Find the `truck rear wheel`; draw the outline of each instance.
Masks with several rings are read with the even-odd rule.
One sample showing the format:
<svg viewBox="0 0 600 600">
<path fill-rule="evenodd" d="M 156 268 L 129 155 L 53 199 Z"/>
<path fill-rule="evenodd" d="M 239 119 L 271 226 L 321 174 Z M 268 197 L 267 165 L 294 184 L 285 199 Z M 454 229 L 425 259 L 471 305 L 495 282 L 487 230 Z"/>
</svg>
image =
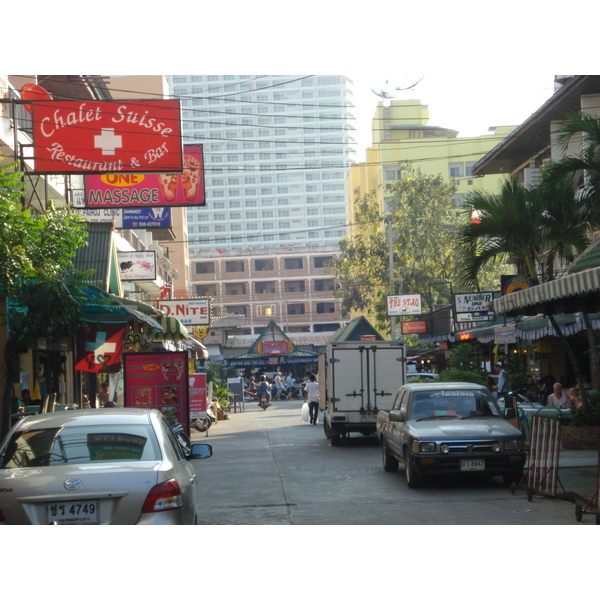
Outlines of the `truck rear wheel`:
<svg viewBox="0 0 600 600">
<path fill-rule="evenodd" d="M 399 462 L 397 459 L 388 452 L 385 442 L 385 439 L 382 439 L 381 442 L 382 451 L 383 465 L 384 471 L 389 472 L 394 472 L 398 470 Z"/>
<path fill-rule="evenodd" d="M 323 424 L 325 436 L 327 439 L 331 439 L 332 435 L 331 428 L 328 423 L 327 421 L 327 417 L 325 416 L 323 420 Z"/>
</svg>

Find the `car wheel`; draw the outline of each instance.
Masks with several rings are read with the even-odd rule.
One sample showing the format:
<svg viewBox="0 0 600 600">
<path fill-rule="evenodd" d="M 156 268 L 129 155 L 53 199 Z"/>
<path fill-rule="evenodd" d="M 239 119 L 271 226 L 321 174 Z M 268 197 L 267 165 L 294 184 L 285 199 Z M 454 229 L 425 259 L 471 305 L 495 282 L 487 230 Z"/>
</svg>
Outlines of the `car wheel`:
<svg viewBox="0 0 600 600">
<path fill-rule="evenodd" d="M 331 427 L 328 425 L 326 417 L 323 419 L 323 423 L 324 431 L 326 439 L 331 439 L 332 436 Z"/>
<path fill-rule="evenodd" d="M 383 465 L 384 471 L 389 472 L 393 472 L 398 470 L 399 462 L 396 458 L 389 454 L 387 447 L 385 443 L 385 439 L 382 439 L 381 442 L 382 451 Z"/>
<path fill-rule="evenodd" d="M 405 471 L 407 483 L 408 487 L 412 489 L 421 487 L 423 484 L 423 479 L 422 477 L 411 464 L 409 451 L 405 451 L 404 458 Z"/>
</svg>

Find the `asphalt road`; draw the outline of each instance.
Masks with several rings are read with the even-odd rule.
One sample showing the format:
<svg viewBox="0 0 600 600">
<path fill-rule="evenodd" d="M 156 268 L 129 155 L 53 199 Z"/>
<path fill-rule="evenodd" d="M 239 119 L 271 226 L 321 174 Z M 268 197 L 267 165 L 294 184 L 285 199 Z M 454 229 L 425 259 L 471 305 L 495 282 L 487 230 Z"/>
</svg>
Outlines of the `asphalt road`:
<svg viewBox="0 0 600 600">
<path fill-rule="evenodd" d="M 396 474 L 383 471 L 379 444 L 375 438 L 354 434 L 339 447 L 331 447 L 320 423 L 315 426 L 303 423 L 301 417 L 301 400 L 276 402 L 264 412 L 254 403 L 246 404 L 243 412 L 234 413 L 210 428 L 208 437 L 198 431 L 192 434 L 192 441 L 207 442 L 213 446 L 214 456 L 195 463 L 199 479 L 200 524 L 213 525 L 555 525 L 582 526 L 595 523 L 594 514 L 584 514 L 581 523 L 575 521 L 575 506 L 573 502 L 554 497 L 534 496 L 530 502 L 525 491 L 512 492 L 502 484 L 501 478 L 469 480 L 449 479 L 433 482 L 425 488 L 413 490 L 407 488 L 402 465 Z M 589 492 L 567 486 L 591 485 L 592 468 L 558 470 L 566 491 Z"/>
</svg>

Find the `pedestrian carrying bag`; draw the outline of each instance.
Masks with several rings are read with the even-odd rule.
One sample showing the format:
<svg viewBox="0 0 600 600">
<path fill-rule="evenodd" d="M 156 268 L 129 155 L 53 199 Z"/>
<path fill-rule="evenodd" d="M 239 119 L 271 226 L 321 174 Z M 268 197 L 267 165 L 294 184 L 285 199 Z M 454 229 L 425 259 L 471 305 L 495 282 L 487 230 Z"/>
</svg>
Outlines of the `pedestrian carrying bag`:
<svg viewBox="0 0 600 600">
<path fill-rule="evenodd" d="M 304 423 L 308 423 L 309 419 L 309 410 L 308 403 L 304 402 L 302 406 L 302 419 Z"/>
</svg>

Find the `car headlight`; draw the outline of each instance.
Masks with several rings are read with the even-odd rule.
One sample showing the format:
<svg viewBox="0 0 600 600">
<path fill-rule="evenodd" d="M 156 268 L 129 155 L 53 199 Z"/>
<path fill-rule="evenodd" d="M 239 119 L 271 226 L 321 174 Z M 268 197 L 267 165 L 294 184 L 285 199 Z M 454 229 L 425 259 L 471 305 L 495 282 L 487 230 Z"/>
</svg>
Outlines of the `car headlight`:
<svg viewBox="0 0 600 600">
<path fill-rule="evenodd" d="M 492 446 L 492 450 L 497 453 L 500 452 L 501 449 L 500 444 L 496 443 L 495 442 Z"/>
<path fill-rule="evenodd" d="M 519 440 L 515 439 L 513 440 L 505 440 L 504 443 L 504 449 L 506 450 L 515 451 L 519 449 Z"/>
<path fill-rule="evenodd" d="M 419 447 L 420 454 L 421 453 L 435 453 L 436 451 L 436 443 L 434 442 L 420 442 Z"/>
<path fill-rule="evenodd" d="M 449 452 L 449 448 L 448 444 L 442 444 L 440 447 L 440 449 L 443 454 L 447 454 Z"/>
</svg>

